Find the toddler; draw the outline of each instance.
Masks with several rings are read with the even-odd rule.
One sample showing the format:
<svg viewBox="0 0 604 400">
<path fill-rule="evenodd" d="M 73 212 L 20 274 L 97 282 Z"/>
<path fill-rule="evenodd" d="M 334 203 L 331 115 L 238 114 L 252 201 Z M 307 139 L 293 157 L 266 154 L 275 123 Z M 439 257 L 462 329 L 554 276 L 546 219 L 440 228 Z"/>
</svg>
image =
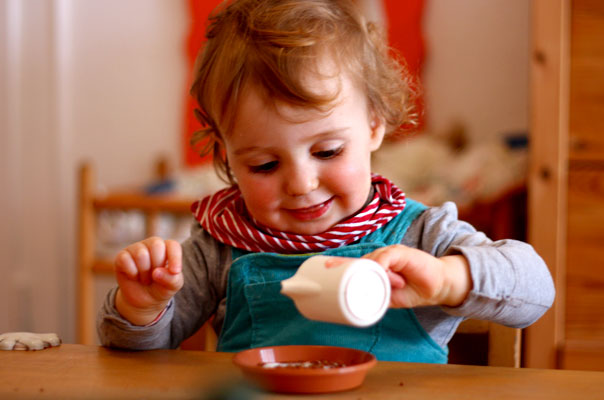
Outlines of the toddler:
<svg viewBox="0 0 604 400">
<path fill-rule="evenodd" d="M 351 0 L 238 0 L 229 2 L 212 16 L 206 43 L 196 65 L 196 73 L 191 92 L 201 108 L 195 112 L 205 127 L 198 135 L 204 142 L 202 153 L 212 152 L 217 171 L 233 185 L 195 203 L 191 208 L 196 221 L 189 237 L 183 244 L 154 237 L 132 244 L 118 254 L 114 262 L 118 286 L 109 293 L 99 315 L 98 331 L 103 345 L 131 349 L 175 348 L 214 315 L 214 326 L 219 335 L 218 350 L 233 352 L 266 345 L 313 344 L 348 346 L 371 352 L 380 360 L 447 363 L 447 344 L 464 318 L 483 319 L 514 327 L 527 327 L 552 305 L 555 290 L 546 265 L 529 244 L 512 240 L 492 241 L 466 223 L 458 220 L 455 204 L 447 203 L 440 207 L 428 207 L 410 199 L 388 179 L 371 173 L 371 153 L 379 148 L 385 136 L 414 120 L 404 68 L 391 56 L 381 33 L 361 16 Z M 307 320 L 301 316 L 290 299 L 280 294 L 280 282 L 292 276 L 305 259 L 317 253 L 334 256 L 365 257 L 375 260 L 387 270 L 392 286 L 391 306 L 383 319 L 369 328 L 360 328 Z"/>
</svg>

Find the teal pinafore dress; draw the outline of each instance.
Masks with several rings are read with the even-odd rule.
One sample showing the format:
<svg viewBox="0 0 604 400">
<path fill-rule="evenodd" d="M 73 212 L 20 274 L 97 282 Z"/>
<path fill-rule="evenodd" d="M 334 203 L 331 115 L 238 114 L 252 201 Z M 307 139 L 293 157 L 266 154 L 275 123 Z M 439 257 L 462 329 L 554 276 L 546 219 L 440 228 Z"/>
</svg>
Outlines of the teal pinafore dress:
<svg viewBox="0 0 604 400">
<path fill-rule="evenodd" d="M 235 352 L 250 348 L 280 345 L 324 345 L 350 347 L 370 352 L 382 361 L 401 361 L 439 363 L 446 363 L 448 350 L 439 346 L 425 331 L 419 323 L 412 309 L 389 309 L 383 318 L 373 326 L 362 328 L 309 320 L 298 312 L 292 300 L 280 293 L 281 281 L 293 276 L 302 262 L 316 253 L 288 255 L 273 253 L 247 253 L 233 248 L 233 261 L 229 274 L 227 293 L 226 313 L 218 344 L 218 351 Z M 400 244 L 411 222 L 425 210 L 426 206 L 408 199 L 406 206 L 400 214 L 384 226 L 354 243 L 340 248 L 326 250 L 320 254 L 328 256 L 360 257 L 381 247 L 393 244 Z"/>
</svg>

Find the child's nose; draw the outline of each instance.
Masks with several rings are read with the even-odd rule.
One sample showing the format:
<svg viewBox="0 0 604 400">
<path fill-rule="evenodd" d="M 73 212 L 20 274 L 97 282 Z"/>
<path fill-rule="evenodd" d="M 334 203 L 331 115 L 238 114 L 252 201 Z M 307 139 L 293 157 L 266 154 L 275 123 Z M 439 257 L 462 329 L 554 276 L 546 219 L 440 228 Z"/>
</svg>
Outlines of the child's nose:
<svg viewBox="0 0 604 400">
<path fill-rule="evenodd" d="M 312 168 L 306 167 L 296 167 L 291 169 L 285 178 L 286 191 L 289 196 L 299 196 L 307 194 L 318 188 L 318 176 Z"/>
</svg>

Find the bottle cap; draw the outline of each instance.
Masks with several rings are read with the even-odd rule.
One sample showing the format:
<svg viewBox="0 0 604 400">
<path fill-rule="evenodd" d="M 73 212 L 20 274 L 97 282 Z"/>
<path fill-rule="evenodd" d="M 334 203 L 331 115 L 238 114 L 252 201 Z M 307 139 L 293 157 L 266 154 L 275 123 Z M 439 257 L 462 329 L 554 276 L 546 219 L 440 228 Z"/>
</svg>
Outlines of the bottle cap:
<svg viewBox="0 0 604 400">
<path fill-rule="evenodd" d="M 361 326 L 368 326 L 378 321 L 384 315 L 388 308 L 390 300 L 390 283 L 386 273 L 380 265 L 370 260 L 356 260 L 347 272 L 348 279 L 345 279 L 344 290 L 344 298 L 345 312 L 348 318 L 354 325 Z"/>
</svg>

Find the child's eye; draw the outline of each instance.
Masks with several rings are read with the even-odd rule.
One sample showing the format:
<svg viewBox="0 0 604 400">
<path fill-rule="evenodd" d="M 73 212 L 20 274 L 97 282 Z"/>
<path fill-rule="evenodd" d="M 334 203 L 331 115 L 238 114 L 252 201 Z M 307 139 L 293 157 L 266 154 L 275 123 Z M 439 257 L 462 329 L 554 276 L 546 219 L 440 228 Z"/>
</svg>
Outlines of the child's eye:
<svg viewBox="0 0 604 400">
<path fill-rule="evenodd" d="M 343 146 L 334 149 L 318 151 L 313 153 L 313 156 L 325 160 L 333 158 L 341 154 L 343 150 Z"/>
<path fill-rule="evenodd" d="M 275 161 L 277 160 L 265 163 L 259 165 L 251 166 L 249 168 L 251 172 L 256 173 L 266 173 L 271 172 L 276 169 L 278 165 L 278 161 Z"/>
</svg>

